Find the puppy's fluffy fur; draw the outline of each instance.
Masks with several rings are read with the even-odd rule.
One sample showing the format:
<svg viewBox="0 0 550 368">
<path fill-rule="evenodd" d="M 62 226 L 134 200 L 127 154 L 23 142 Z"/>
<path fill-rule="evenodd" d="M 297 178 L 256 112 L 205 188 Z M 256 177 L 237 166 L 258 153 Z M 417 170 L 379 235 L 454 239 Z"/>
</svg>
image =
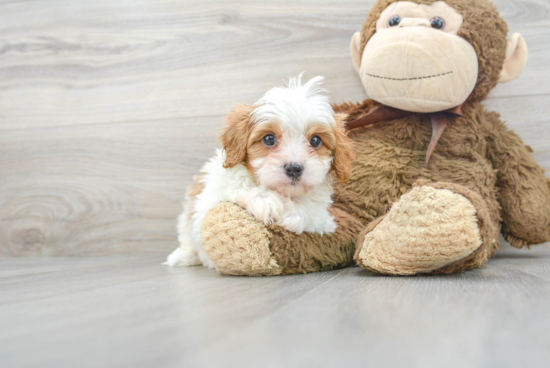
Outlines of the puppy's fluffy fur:
<svg viewBox="0 0 550 368">
<path fill-rule="evenodd" d="M 300 78 L 290 80 L 287 87 L 277 87 L 270 90 L 253 106 L 239 105 L 228 115 L 221 139 L 223 150 L 219 150 L 202 168 L 201 175 L 195 178 L 198 185 L 190 187 L 184 206 L 184 211 L 178 218 L 179 247 L 168 258 L 166 264 L 173 266 L 203 265 L 212 268 L 213 264 L 202 249 L 200 238 L 201 223 L 207 212 L 219 202 L 226 201 L 238 204 L 266 225 L 274 223 L 290 231 L 297 232 L 332 233 L 336 228 L 336 224 L 327 209 L 332 203 L 331 170 L 341 182 L 346 182 L 350 176 L 353 151 L 343 126 L 346 116 L 334 113 L 324 90 L 319 87 L 324 77 L 315 77 L 302 86 Z"/>
</svg>

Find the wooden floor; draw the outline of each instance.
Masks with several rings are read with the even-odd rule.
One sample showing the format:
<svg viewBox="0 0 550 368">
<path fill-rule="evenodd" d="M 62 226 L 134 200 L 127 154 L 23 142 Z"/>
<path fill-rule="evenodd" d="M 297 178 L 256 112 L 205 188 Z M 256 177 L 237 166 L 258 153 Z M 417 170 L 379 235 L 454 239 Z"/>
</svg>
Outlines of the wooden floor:
<svg viewBox="0 0 550 368">
<path fill-rule="evenodd" d="M 550 249 L 539 247 L 529 252 L 505 248 L 482 269 L 449 276 L 403 277 L 378 276 L 356 267 L 343 270 L 295 276 L 254 278 L 222 276 L 215 271 L 200 267 L 172 269 L 161 265 L 162 255 L 119 255 L 96 257 L 0 259 L 0 367 L 13 367 L 331 367 L 548 367 L 550 354 Z"/>
<path fill-rule="evenodd" d="M 378 276 L 356 268 L 308 275 L 262 278 L 224 277 L 203 267 L 171 269 L 159 265 L 176 245 L 175 221 L 187 184 L 216 146 L 219 125 L 235 102 L 254 103 L 266 90 L 305 70 L 305 78 L 323 74 L 334 101 L 359 101 L 367 97 L 351 65 L 348 47 L 352 34 L 359 29 L 374 0 L 179 0 L 0 0 L 0 258 L 0 322 L 0 367 L 384 367 L 547 367 L 550 361 L 550 249 L 547 244 L 525 252 L 505 246 L 484 268 L 458 275 L 408 278 Z M 497 87 L 486 102 L 534 149 L 534 157 L 550 171 L 550 2 L 546 0 L 495 0 L 511 31 L 523 33 L 529 47 L 529 63 L 519 80 Z"/>
</svg>

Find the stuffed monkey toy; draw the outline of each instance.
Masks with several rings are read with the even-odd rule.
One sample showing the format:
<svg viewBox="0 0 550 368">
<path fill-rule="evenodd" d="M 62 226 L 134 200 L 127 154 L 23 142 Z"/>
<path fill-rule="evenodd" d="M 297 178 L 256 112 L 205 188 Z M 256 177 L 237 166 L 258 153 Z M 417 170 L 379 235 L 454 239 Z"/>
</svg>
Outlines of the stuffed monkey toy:
<svg viewBox="0 0 550 368">
<path fill-rule="evenodd" d="M 349 135 L 354 143 L 356 156 L 350 180 L 345 184 L 336 183 L 332 213 L 338 224 L 336 232 L 329 235 L 291 233 L 276 226 L 266 227 L 237 205 L 222 202 L 207 214 L 202 226 L 202 246 L 220 273 L 239 275 L 274 275 L 311 272 L 345 267 L 356 263 L 365 269 L 384 274 L 401 275 L 454 273 L 482 266 L 499 248 L 499 231 L 514 247 L 521 248 L 550 240 L 550 186 L 543 170 L 532 157 L 530 148 L 500 120 L 498 113 L 486 111 L 481 103 L 498 82 L 508 82 L 519 76 L 527 60 L 527 47 L 519 33 L 507 37 L 508 27 L 489 0 L 415 0 L 411 1 L 379 0 L 368 15 L 361 31 L 353 36 L 351 44 L 352 61 L 370 99 L 360 103 L 346 103 L 334 106 L 335 111 L 348 114 Z"/>
</svg>

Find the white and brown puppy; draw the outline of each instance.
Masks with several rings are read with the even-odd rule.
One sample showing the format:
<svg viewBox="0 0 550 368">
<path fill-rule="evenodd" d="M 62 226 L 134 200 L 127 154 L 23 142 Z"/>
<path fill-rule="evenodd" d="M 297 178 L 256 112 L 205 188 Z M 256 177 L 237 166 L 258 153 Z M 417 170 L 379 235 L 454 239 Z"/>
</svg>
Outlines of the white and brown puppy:
<svg viewBox="0 0 550 368">
<path fill-rule="evenodd" d="M 319 87 L 325 78 L 318 76 L 302 85 L 300 78 L 291 78 L 287 87 L 277 87 L 270 90 L 253 106 L 239 105 L 229 114 L 221 139 L 223 150 L 218 150 L 213 158 L 205 164 L 196 180 L 198 185 L 190 188 L 184 206 L 184 211 L 178 218 L 179 247 L 168 258 L 166 264 L 173 266 L 203 265 L 212 268 L 213 264 L 204 252 L 200 240 L 200 230 L 203 219 L 208 211 L 221 201 L 228 201 L 238 204 L 266 225 L 275 224 L 295 233 L 308 232 L 323 234 L 334 232 L 336 228 L 335 220 L 327 210 L 332 203 L 332 171 L 341 182 L 347 181 L 350 175 L 353 152 L 343 125 L 346 116 L 334 112 L 324 91 Z"/>
</svg>

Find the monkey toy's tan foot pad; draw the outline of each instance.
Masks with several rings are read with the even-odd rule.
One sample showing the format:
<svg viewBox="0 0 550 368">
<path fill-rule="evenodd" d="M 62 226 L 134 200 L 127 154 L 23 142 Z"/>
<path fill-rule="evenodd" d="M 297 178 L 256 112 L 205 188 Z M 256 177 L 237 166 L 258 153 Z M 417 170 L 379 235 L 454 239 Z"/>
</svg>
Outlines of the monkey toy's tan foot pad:
<svg viewBox="0 0 550 368">
<path fill-rule="evenodd" d="M 479 230 L 489 218 L 485 203 L 480 196 L 464 187 L 454 184 L 418 181 L 412 189 L 395 203 L 386 215 L 374 221 L 360 235 L 355 257 L 356 262 L 362 267 L 382 274 L 409 275 L 423 273 L 447 273 L 459 271 L 481 265 L 487 258 L 486 252 L 480 252 L 486 230 Z"/>
<path fill-rule="evenodd" d="M 222 202 L 210 210 L 204 218 L 201 228 L 201 241 L 204 251 L 213 262 L 217 270 L 223 274 L 256 276 L 263 275 L 275 275 L 280 274 L 282 270 L 277 263 L 269 248 L 270 237 L 267 228 L 245 210 L 235 204 L 227 202 Z"/>
</svg>

